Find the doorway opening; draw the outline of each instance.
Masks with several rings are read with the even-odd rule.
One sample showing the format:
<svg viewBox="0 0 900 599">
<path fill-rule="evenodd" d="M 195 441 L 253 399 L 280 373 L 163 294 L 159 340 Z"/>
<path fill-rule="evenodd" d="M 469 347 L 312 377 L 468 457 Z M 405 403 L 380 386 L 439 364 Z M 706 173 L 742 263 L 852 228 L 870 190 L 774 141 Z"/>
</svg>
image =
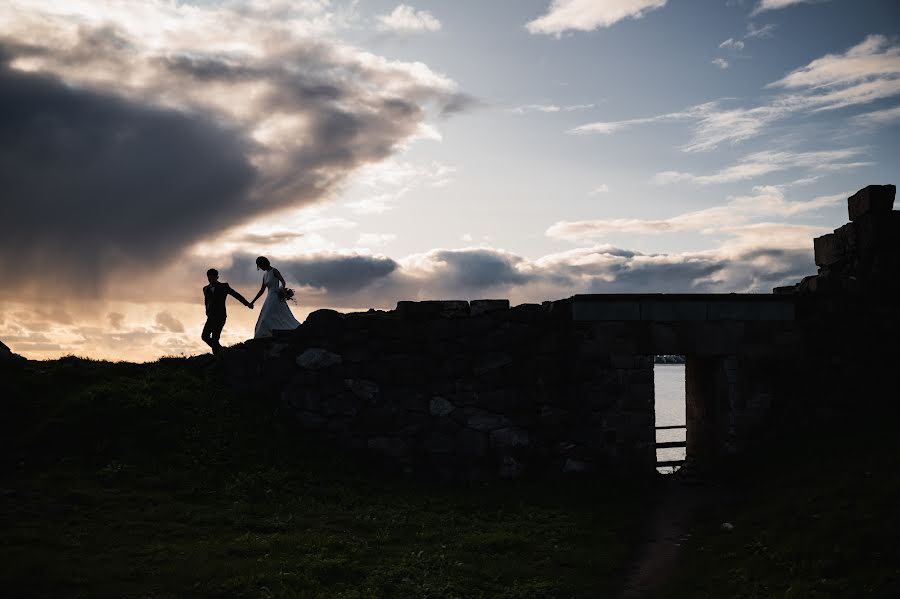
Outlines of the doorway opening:
<svg viewBox="0 0 900 599">
<path fill-rule="evenodd" d="M 655 355 L 654 360 L 654 383 L 657 471 L 662 474 L 670 474 L 676 472 L 683 466 L 686 456 L 686 378 L 685 374 L 686 364 L 686 355 Z"/>
</svg>

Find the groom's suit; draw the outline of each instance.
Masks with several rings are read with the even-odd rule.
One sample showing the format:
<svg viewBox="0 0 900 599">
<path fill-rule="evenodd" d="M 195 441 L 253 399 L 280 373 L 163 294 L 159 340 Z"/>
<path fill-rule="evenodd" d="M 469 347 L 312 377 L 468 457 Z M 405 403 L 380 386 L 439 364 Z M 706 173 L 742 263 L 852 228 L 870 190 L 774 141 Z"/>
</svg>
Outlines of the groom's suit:
<svg viewBox="0 0 900 599">
<path fill-rule="evenodd" d="M 248 307 L 250 303 L 240 294 L 232 289 L 227 283 L 217 282 L 206 285 L 203 289 L 207 320 L 202 333 L 202 340 L 212 347 L 215 354 L 222 349 L 219 343 L 219 337 L 227 319 L 226 306 L 226 300 L 229 294 L 233 296 Z"/>
</svg>

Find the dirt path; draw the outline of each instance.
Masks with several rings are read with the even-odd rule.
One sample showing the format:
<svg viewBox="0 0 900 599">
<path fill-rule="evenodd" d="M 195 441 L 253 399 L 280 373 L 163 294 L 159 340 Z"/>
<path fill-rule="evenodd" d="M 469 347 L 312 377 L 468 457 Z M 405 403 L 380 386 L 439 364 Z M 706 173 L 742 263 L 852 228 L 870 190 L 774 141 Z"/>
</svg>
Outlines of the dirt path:
<svg viewBox="0 0 900 599">
<path fill-rule="evenodd" d="M 666 580 L 672 575 L 683 544 L 688 540 L 692 522 L 697 513 L 721 499 L 721 490 L 711 485 L 688 477 L 676 475 L 667 476 L 661 491 L 647 540 L 627 580 L 621 598 L 628 599 L 642 597 L 659 589 Z"/>
</svg>

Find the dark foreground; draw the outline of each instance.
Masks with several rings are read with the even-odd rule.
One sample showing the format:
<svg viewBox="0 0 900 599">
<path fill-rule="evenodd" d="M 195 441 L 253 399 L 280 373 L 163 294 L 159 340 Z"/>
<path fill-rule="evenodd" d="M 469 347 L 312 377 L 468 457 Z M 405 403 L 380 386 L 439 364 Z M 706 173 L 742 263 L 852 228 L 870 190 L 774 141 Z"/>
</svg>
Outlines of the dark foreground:
<svg viewBox="0 0 900 599">
<path fill-rule="evenodd" d="M 205 359 L 168 359 L 149 365 L 113 364 L 68 358 L 55 362 L 0 363 L 0 596 L 24 597 L 618 597 L 659 534 L 652 525 L 673 495 L 661 481 L 583 480 L 497 482 L 450 485 L 408 480 L 369 468 L 361 461 L 306 441 L 271 399 L 233 395 L 222 387 L 218 367 Z M 887 428 L 843 436 L 838 443 L 809 439 L 732 471 L 729 477 L 692 485 L 706 500 L 688 514 L 686 539 L 678 544 L 671 567 L 659 569 L 648 597 L 892 597 L 900 595 L 900 517 L 900 440 Z"/>
</svg>

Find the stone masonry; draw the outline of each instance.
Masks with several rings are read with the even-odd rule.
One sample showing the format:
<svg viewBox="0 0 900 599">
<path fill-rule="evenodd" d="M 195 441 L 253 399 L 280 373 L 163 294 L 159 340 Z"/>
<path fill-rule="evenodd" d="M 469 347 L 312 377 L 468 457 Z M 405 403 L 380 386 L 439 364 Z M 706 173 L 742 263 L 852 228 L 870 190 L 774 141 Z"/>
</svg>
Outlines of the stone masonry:
<svg viewBox="0 0 900 599">
<path fill-rule="evenodd" d="M 235 386 L 279 395 L 305 435 L 383 458 L 384 462 L 417 476 L 458 479 L 555 475 L 559 473 L 623 471 L 652 474 L 655 463 L 653 355 L 686 355 L 688 460 L 711 463 L 753 450 L 773 438 L 828 421 L 846 422 L 894 407 L 896 340 L 900 334 L 897 301 L 900 285 L 900 213 L 893 211 L 894 185 L 868 186 L 847 200 L 851 222 L 813 242 L 818 273 L 770 295 L 713 294 L 703 295 L 632 294 L 582 295 L 563 300 L 511 307 L 506 300 L 399 302 L 395 310 L 342 314 L 329 310 L 314 311 L 298 329 L 231 348 L 226 355 L 229 377 Z"/>
</svg>

